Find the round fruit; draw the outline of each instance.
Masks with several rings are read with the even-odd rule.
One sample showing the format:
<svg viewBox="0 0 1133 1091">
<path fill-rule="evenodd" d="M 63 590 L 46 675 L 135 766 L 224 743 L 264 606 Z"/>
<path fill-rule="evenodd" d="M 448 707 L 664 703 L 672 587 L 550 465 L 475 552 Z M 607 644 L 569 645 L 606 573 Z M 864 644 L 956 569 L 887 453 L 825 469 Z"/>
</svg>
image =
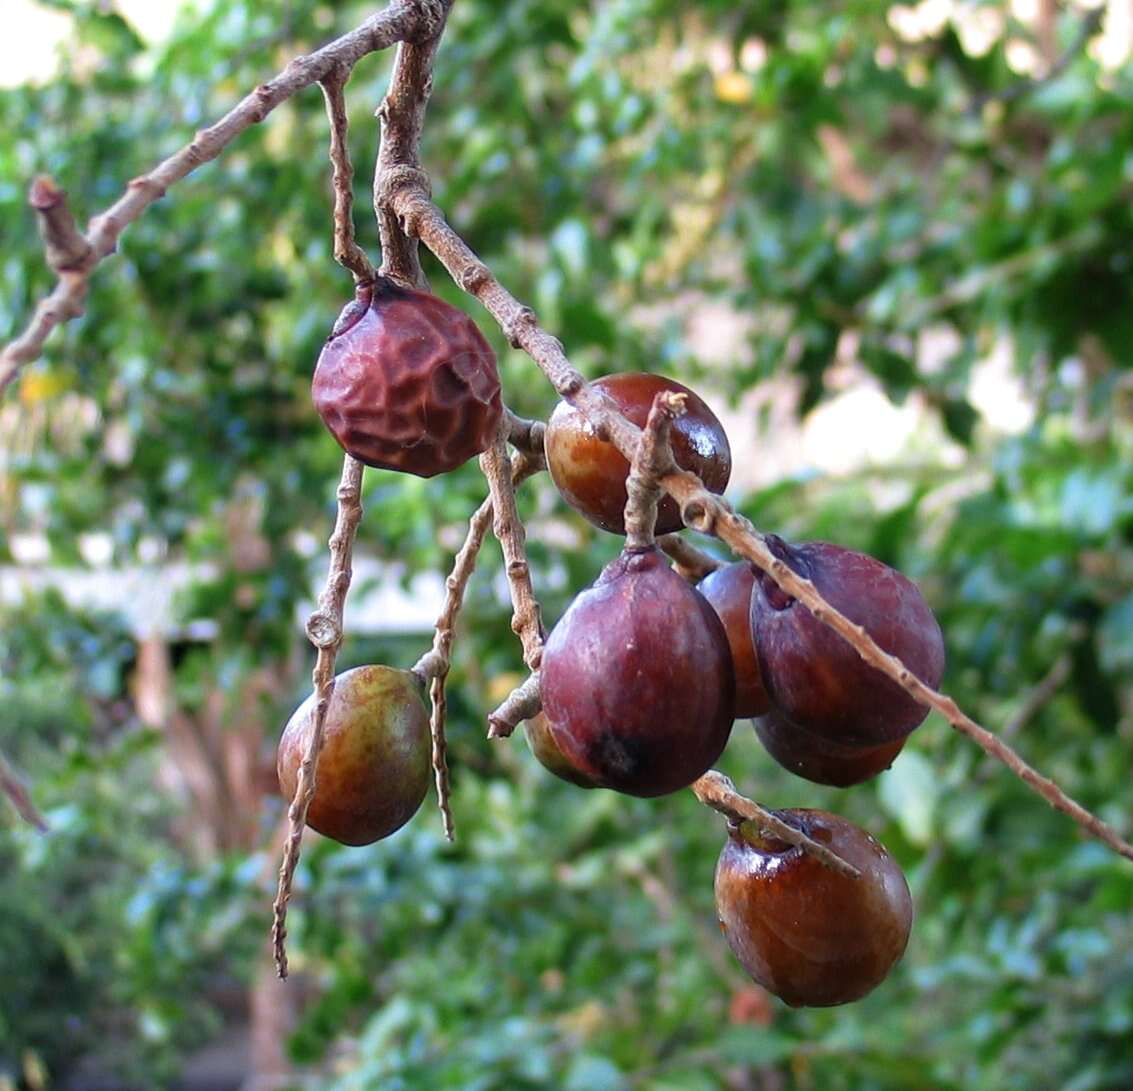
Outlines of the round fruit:
<svg viewBox="0 0 1133 1091">
<path fill-rule="evenodd" d="M 567 502 L 597 527 L 617 534 L 625 534 L 624 514 L 630 465 L 612 443 L 599 439 L 577 410 L 566 402 L 559 403 L 549 420 L 544 438 L 549 471 L 558 490 Z M 643 428 L 656 394 L 663 391 L 687 394 L 686 413 L 672 423 L 671 440 L 675 460 L 681 468 L 695 472 L 709 490 L 720 495 L 727 485 L 731 470 L 731 453 L 724 429 L 707 404 L 688 388 L 671 379 L 647 373 L 619 373 L 600 378 L 591 385 L 606 394 L 626 419 Z M 655 529 L 657 534 L 673 532 L 683 526 L 678 507 L 672 498 L 664 495 L 659 504 Z"/>
<path fill-rule="evenodd" d="M 542 766 L 557 777 L 582 788 L 591 789 L 597 787 L 593 780 L 572 765 L 557 744 L 547 724 L 545 716 L 542 712 L 524 723 L 524 732 L 530 750 Z"/>
<path fill-rule="evenodd" d="M 779 811 L 779 816 L 818 840 L 861 871 L 857 879 L 840 874 L 801 849 L 774 839 L 761 837 L 756 823 L 746 823 L 731 829 L 717 864 L 715 883 L 717 915 L 730 948 L 753 979 L 792 1006 L 833 1006 L 861 998 L 883 981 L 905 950 L 912 922 L 912 902 L 904 875 L 883 846 L 858 826 L 828 812 L 806 809 Z"/>
<path fill-rule="evenodd" d="M 764 683 L 772 704 L 787 719 L 812 734 L 844 746 L 875 747 L 902 739 L 924 720 L 928 710 L 877 669 L 867 664 L 841 636 L 814 617 L 809 609 L 784 592 L 764 573 L 759 573 L 751 602 L 751 627 Z M 936 688 L 944 670 L 944 645 L 939 625 L 916 585 L 895 570 L 868 555 L 825 542 L 813 542 L 795 546 L 768 535 L 767 544 L 792 570 L 810 580 L 825 600 L 852 621 L 864 628 L 882 649 L 900 658 L 918 679 Z"/>
<path fill-rule="evenodd" d="M 730 647 L 736 679 L 736 717 L 759 716 L 769 709 L 769 701 L 762 679 L 752 637 L 750 621 L 750 608 L 755 572 L 749 563 L 741 561 L 718 568 L 699 582 L 697 588 L 713 607 L 723 623 Z"/>
<path fill-rule="evenodd" d="M 503 412 L 495 354 L 473 321 L 463 312 L 429 293 L 403 288 L 380 276 L 374 283 L 358 286 L 356 299 L 343 310 L 319 356 L 312 384 L 312 395 L 319 414 L 344 450 L 366 465 L 429 477 L 452 470 L 492 444 Z"/>
<path fill-rule="evenodd" d="M 870 747 L 847 746 L 813 734 L 793 724 L 774 709 L 752 721 L 756 734 L 770 755 L 782 766 L 794 774 L 816 783 L 839 787 L 847 787 L 864 782 L 889 768 L 904 746 L 906 738 Z"/>
<path fill-rule="evenodd" d="M 734 676 L 724 627 L 704 598 L 671 569 L 658 549 L 624 552 L 604 569 L 595 584 L 577 597 L 547 639 L 542 662 L 543 709 L 553 739 L 569 763 L 600 786 L 639 796 L 659 796 L 685 787 L 707 770 L 722 752 L 732 726 L 734 705 Z"/>
<path fill-rule="evenodd" d="M 394 833 L 412 817 L 425 797 L 431 778 L 431 741 L 428 715 L 417 678 L 409 672 L 377 665 L 354 668 L 337 676 L 327 712 L 323 745 L 317 769 L 316 791 L 306 818 L 308 826 L 346 845 L 366 845 Z M 299 770 L 313 728 L 316 699 L 313 693 L 294 713 L 284 729 L 277 753 L 277 770 L 283 794 L 289 800 L 294 798 Z"/>
</svg>

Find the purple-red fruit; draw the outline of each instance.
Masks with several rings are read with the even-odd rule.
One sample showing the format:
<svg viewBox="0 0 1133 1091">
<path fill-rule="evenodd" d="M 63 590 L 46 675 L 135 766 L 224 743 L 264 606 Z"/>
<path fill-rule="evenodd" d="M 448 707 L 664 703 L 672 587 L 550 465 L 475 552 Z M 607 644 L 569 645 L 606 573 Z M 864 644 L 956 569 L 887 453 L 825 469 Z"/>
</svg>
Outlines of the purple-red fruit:
<svg viewBox="0 0 1133 1091">
<path fill-rule="evenodd" d="M 552 414 L 545 433 L 545 446 L 549 471 L 558 490 L 567 502 L 597 527 L 618 534 L 625 534 L 624 509 L 626 504 L 629 463 L 612 443 L 598 438 L 577 410 L 562 401 Z M 675 459 L 679 467 L 696 473 L 712 493 L 723 493 L 731 473 L 731 452 L 723 427 L 706 403 L 692 391 L 674 380 L 647 373 L 620 373 L 602 377 L 591 384 L 610 398 L 620 413 L 640 428 L 644 426 L 656 394 L 663 391 L 687 394 L 686 413 L 672 424 L 671 441 Z M 670 533 L 683 525 L 676 502 L 666 495 L 659 502 L 656 533 Z"/>
<path fill-rule="evenodd" d="M 419 681 L 410 672 L 377 665 L 354 668 L 338 675 L 326 715 L 323 746 L 317 768 L 316 791 L 307 816 L 308 826 L 346 845 L 366 845 L 389 835 L 405 824 L 419 808 L 431 781 L 431 740 L 428 716 Z M 294 798 L 300 766 L 314 728 L 315 694 L 311 695 L 294 713 L 285 728 L 277 752 L 277 769 L 283 796 L 289 800 Z"/>
<path fill-rule="evenodd" d="M 658 549 L 624 552 L 606 567 L 592 587 L 580 593 L 548 637 L 541 665 L 543 708 L 553 739 L 570 764 L 598 785 L 641 797 L 659 796 L 687 786 L 707 770 L 722 752 L 732 726 L 735 684 L 730 652 L 723 626 L 703 596 L 672 571 Z"/>
<path fill-rule="evenodd" d="M 358 286 L 356 299 L 343 310 L 319 356 L 312 384 L 312 395 L 319 414 L 345 451 L 367 465 L 429 477 L 452 470 L 492 444 L 503 412 L 495 354 L 473 321 L 463 312 L 429 293 L 403 288 L 380 276 L 373 284 Z"/>
<path fill-rule="evenodd" d="M 840 874 L 801 849 L 774 839 L 761 837 L 757 825 L 748 822 L 730 831 L 716 867 L 715 894 L 719 924 L 734 954 L 754 980 L 792 1006 L 833 1006 L 861 998 L 883 981 L 906 948 L 914 911 L 904 874 L 883 846 L 858 826 L 826 811 L 800 809 L 776 812 L 861 871 L 857 879 Z"/>
<path fill-rule="evenodd" d="M 860 747 L 847 746 L 813 734 L 793 724 L 774 709 L 752 721 L 756 734 L 767 751 L 781 766 L 798 776 L 816 783 L 838 787 L 847 787 L 864 782 L 889 768 L 904 746 L 907 738 L 876 746 Z"/>
<path fill-rule="evenodd" d="M 736 680 L 735 717 L 761 716 L 769 709 L 769 700 L 763 683 L 753 641 L 750 620 L 750 606 L 755 574 L 750 563 L 742 561 L 720 567 L 705 577 L 697 584 L 697 588 L 714 608 L 724 627 L 731 651 Z"/>
<path fill-rule="evenodd" d="M 544 714 L 541 712 L 524 723 L 524 732 L 529 748 L 534 756 L 545 769 L 561 779 L 585 789 L 592 789 L 598 786 L 594 781 L 574 766 L 565 756 L 552 735 Z"/>
<path fill-rule="evenodd" d="M 773 707 L 805 731 L 846 747 L 871 748 L 900 741 L 924 720 L 928 710 L 877 669 L 867 664 L 841 636 L 815 617 L 805 605 L 783 592 L 765 572 L 758 575 L 751 603 L 751 627 L 763 679 Z M 883 650 L 899 658 L 918 679 L 935 689 L 944 670 L 944 645 L 939 625 L 916 585 L 898 572 L 866 554 L 821 541 L 794 546 L 770 535 L 767 544 L 794 572 L 809 579 L 824 599 L 849 619 L 864 628 Z"/>
</svg>

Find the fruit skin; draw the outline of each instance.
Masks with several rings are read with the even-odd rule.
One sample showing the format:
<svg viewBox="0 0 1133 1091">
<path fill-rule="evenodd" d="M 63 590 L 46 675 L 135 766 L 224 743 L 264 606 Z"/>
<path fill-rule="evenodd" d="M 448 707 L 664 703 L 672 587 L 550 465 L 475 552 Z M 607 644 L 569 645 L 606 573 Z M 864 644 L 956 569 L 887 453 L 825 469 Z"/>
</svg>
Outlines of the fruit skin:
<svg viewBox="0 0 1133 1091">
<path fill-rule="evenodd" d="M 735 682 L 724 626 L 704 598 L 671 569 L 658 548 L 624 552 L 606 567 L 592 587 L 580 593 L 547 638 L 541 670 L 544 713 L 554 741 L 570 763 L 599 786 L 649 798 L 682 789 L 706 771 L 722 752 L 732 726 Z"/>
<path fill-rule="evenodd" d="M 865 663 L 847 641 L 813 616 L 809 609 L 780 590 L 766 573 L 759 573 L 752 596 L 750 622 L 763 679 L 773 707 L 787 719 L 812 734 L 844 746 L 875 747 L 904 738 L 925 719 L 928 710 L 877 669 Z M 810 579 L 822 596 L 846 617 L 865 628 L 882 649 L 898 657 L 921 680 L 935 689 L 943 675 L 945 657 L 941 629 L 916 585 L 900 573 L 868 555 L 823 541 L 792 545 L 775 536 L 767 536 L 768 547 L 795 572 Z"/>
<path fill-rule="evenodd" d="M 752 636 L 750 621 L 750 605 L 756 570 L 747 562 L 741 561 L 720 567 L 697 583 L 697 588 L 713 607 L 723 623 L 731 651 L 736 679 L 735 717 L 760 716 L 769 710 L 770 703 L 762 678 Z"/>
<path fill-rule="evenodd" d="M 811 782 L 838 787 L 847 787 L 864 782 L 889 768 L 904 746 L 907 738 L 871 747 L 847 746 L 810 733 L 787 720 L 781 713 L 773 710 L 752 721 L 755 732 L 768 753 L 785 769 Z"/>
<path fill-rule="evenodd" d="M 524 732 L 530 751 L 544 768 L 559 778 L 584 789 L 593 789 L 599 786 L 594 781 L 579 770 L 567 759 L 555 741 L 548 725 L 544 714 L 541 712 L 524 723 Z"/>
<path fill-rule="evenodd" d="M 545 436 L 545 447 L 551 478 L 566 501 L 593 524 L 612 533 L 625 534 L 624 511 L 627 500 L 626 482 L 630 465 L 612 443 L 598 439 L 580 414 L 566 402 L 560 402 L 549 420 Z M 656 393 L 664 391 L 687 394 L 686 413 L 673 422 L 671 433 L 672 449 L 678 466 L 696 473 L 712 493 L 723 493 L 731 473 L 731 452 L 724 429 L 707 404 L 691 390 L 672 379 L 646 373 L 618 373 L 599 378 L 590 385 L 606 394 L 626 418 L 639 427 L 644 427 Z M 666 495 L 660 500 L 655 530 L 657 534 L 673 532 L 683 526 L 677 503 Z"/>
<path fill-rule="evenodd" d="M 431 741 L 428 715 L 419 681 L 410 672 L 372 664 L 338 674 L 328 708 L 323 746 L 317 769 L 316 791 L 306 821 L 311 828 L 346 845 L 365 845 L 386 837 L 404 825 L 421 805 L 431 780 Z M 316 698 L 313 693 L 293 714 L 283 732 L 277 752 L 277 769 L 283 796 L 293 800 L 300 766 L 313 727 Z"/>
<path fill-rule="evenodd" d="M 731 829 L 717 863 L 715 885 L 717 916 L 730 948 L 753 979 L 792 1006 L 834 1006 L 861 998 L 882 982 L 906 948 L 913 917 L 912 899 L 900 868 L 884 848 L 865 831 L 842 818 L 824 811 L 801 809 L 776 812 L 781 818 L 799 827 L 860 870 L 858 879 L 839 874 L 799 848 L 761 837 L 753 822 Z"/>
<path fill-rule="evenodd" d="M 494 352 L 473 321 L 463 312 L 429 293 L 404 288 L 381 276 L 372 284 L 358 286 L 356 299 L 344 308 L 319 356 L 312 383 L 312 396 L 319 415 L 345 451 L 367 465 L 429 477 L 452 470 L 492 444 L 502 415 L 501 391 Z"/>
</svg>

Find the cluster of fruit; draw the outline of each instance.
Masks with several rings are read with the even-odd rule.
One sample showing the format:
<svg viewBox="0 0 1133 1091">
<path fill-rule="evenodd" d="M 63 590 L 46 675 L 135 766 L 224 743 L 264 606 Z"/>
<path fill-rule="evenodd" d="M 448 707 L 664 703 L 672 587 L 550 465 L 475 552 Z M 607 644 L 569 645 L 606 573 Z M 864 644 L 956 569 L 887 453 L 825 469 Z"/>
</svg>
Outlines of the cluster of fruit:
<svg viewBox="0 0 1133 1091">
<path fill-rule="evenodd" d="M 810 781 L 842 787 L 862 782 L 887 768 L 927 712 L 805 607 L 745 561 L 719 567 L 694 587 L 673 570 L 656 544 L 626 547 L 574 601 L 546 639 L 541 670 L 542 713 L 524 726 L 532 751 L 547 769 L 576 785 L 653 798 L 690 786 L 720 757 L 737 718 L 753 718 L 756 735 L 779 764 Z M 733 823 L 716 868 L 716 908 L 727 943 L 754 979 L 792 1005 L 832 1005 L 856 999 L 880 983 L 904 951 L 913 917 L 910 893 L 900 869 L 881 845 L 854 824 L 823 811 L 789 810 L 779 816 L 857 867 L 857 879 L 835 871 L 799 848 L 764 836 L 754 823 Z M 379 281 L 346 308 L 320 357 L 314 380 L 315 405 L 342 447 L 364 463 L 431 476 L 457 466 L 493 441 L 502 411 L 494 355 L 470 319 L 434 297 Z M 346 844 L 370 843 L 400 828 L 420 806 L 430 781 L 429 726 L 420 683 L 412 673 L 374 665 L 339 675 L 328 711 L 317 786 L 308 825 Z M 819 541 L 795 546 L 769 536 L 772 552 L 925 683 L 938 685 L 945 658 L 940 628 L 916 586 L 898 572 L 862 553 Z M 554 483 L 570 505 L 603 530 L 624 535 L 629 464 L 565 402 L 552 415 L 546 431 L 546 459 Z M 651 374 L 620 374 L 593 384 L 632 422 L 642 427 L 658 391 L 684 393 L 686 412 L 672 423 L 675 461 L 720 494 L 730 477 L 731 455 L 723 427 L 703 401 L 678 383 Z M 281 786 L 292 797 L 315 713 L 312 696 L 288 722 L 278 754 Z M 680 529 L 680 514 L 670 497 L 658 504 L 656 533 Z"/>
</svg>

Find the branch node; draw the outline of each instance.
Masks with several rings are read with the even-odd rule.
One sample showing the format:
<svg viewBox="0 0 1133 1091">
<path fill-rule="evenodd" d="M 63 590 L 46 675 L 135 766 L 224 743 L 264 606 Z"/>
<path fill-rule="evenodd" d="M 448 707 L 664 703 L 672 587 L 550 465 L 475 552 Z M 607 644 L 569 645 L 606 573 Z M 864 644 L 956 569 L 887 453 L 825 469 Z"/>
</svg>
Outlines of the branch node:
<svg viewBox="0 0 1133 1091">
<path fill-rule="evenodd" d="M 525 330 L 529 330 L 537 324 L 535 312 L 529 306 L 520 306 L 514 314 L 503 326 L 503 333 L 511 347 L 518 349 L 523 347 L 522 340 Z"/>
<path fill-rule="evenodd" d="M 488 738 L 492 740 L 510 736 L 521 722 L 533 718 L 542 708 L 539 672 L 534 670 L 522 684 L 514 689 L 500 706 L 488 716 L 489 725 Z"/>
</svg>

